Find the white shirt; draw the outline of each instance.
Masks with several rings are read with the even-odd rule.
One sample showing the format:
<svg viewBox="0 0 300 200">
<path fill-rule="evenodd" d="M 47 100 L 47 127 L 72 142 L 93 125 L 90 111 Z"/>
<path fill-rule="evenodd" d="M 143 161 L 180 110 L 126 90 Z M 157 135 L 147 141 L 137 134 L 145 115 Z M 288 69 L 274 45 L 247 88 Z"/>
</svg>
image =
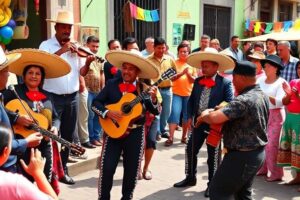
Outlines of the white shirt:
<svg viewBox="0 0 300 200">
<path fill-rule="evenodd" d="M 60 95 L 63 94 L 71 94 L 78 91 L 79 89 L 79 82 L 80 68 L 84 66 L 85 62 L 85 59 L 78 56 L 77 53 L 72 53 L 70 51 L 63 53 L 63 54 L 59 56 L 71 65 L 71 72 L 68 74 L 64 76 L 57 78 L 49 79 L 45 79 L 43 87 L 46 91 Z M 61 47 L 55 36 L 43 42 L 42 42 L 39 48 L 40 49 L 50 53 L 53 54 L 58 51 Z"/>
<path fill-rule="evenodd" d="M 274 83 L 268 84 L 265 82 L 266 78 L 267 77 L 260 77 L 257 82 L 264 93 L 268 96 L 274 97 L 275 99 L 275 104 L 277 105 L 273 105 L 269 99 L 269 109 L 283 108 L 282 100 L 285 95 L 285 93 L 282 86 L 282 83 L 285 82 L 287 83 L 283 78 L 279 77 Z"/>
</svg>

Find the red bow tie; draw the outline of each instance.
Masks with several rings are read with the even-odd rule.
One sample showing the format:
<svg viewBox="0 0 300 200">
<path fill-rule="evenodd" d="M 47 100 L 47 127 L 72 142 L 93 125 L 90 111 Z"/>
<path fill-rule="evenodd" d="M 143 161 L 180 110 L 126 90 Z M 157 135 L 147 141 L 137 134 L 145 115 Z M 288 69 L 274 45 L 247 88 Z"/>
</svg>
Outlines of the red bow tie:
<svg viewBox="0 0 300 200">
<path fill-rule="evenodd" d="M 42 93 L 38 91 L 28 91 L 27 93 L 26 91 L 26 96 L 32 101 L 40 101 L 46 98 L 46 96 Z"/>
<path fill-rule="evenodd" d="M 210 78 L 203 78 L 199 80 L 199 84 L 204 86 L 208 88 L 210 88 L 214 86 L 215 86 L 215 81 Z"/>
<path fill-rule="evenodd" d="M 122 93 L 124 92 L 131 93 L 135 91 L 136 90 L 136 86 L 132 84 L 128 83 L 121 83 L 120 85 L 119 83 L 119 88 Z"/>
</svg>

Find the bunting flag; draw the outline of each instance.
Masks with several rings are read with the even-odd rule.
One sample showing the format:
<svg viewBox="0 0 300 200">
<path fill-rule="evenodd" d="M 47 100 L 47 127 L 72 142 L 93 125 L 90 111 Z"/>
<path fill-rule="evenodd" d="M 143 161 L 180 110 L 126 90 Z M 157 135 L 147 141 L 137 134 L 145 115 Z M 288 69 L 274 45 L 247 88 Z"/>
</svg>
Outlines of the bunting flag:
<svg viewBox="0 0 300 200">
<path fill-rule="evenodd" d="M 300 30 L 300 19 L 297 19 L 294 24 L 294 29 L 296 30 Z"/>
<path fill-rule="evenodd" d="M 283 31 L 286 32 L 289 30 L 292 25 L 293 22 L 291 21 L 285 21 L 283 24 Z"/>
<path fill-rule="evenodd" d="M 129 1 L 130 7 L 131 17 L 134 18 L 138 17 L 137 16 L 137 6 L 134 4 L 130 2 Z"/>
<path fill-rule="evenodd" d="M 152 10 L 151 12 L 151 16 L 154 23 L 155 22 L 159 21 L 159 17 L 158 10 Z"/>
<path fill-rule="evenodd" d="M 276 32 L 281 32 L 282 24 L 284 23 L 280 22 L 275 22 L 273 26 L 273 31 Z"/>
<path fill-rule="evenodd" d="M 259 33 L 260 31 L 261 26 L 261 22 L 256 22 L 254 27 L 254 31 L 255 33 Z"/>
<path fill-rule="evenodd" d="M 250 19 L 247 19 L 245 25 L 246 30 L 249 30 L 250 24 Z"/>
<path fill-rule="evenodd" d="M 266 27 L 264 33 L 271 33 L 271 31 L 273 27 L 273 23 L 266 23 Z"/>
<path fill-rule="evenodd" d="M 150 22 L 155 22 L 159 21 L 159 15 L 158 10 L 146 10 L 137 6 L 131 2 L 129 1 L 128 0 L 130 7 L 131 17 L 135 19 Z"/>
<path fill-rule="evenodd" d="M 292 27 L 292 29 L 300 31 L 300 18 L 293 21 L 274 22 L 262 22 L 255 20 L 246 19 L 245 22 L 245 27 L 246 31 L 255 32 L 253 33 L 260 34 L 262 33 L 267 34 L 273 32 L 288 32 Z"/>
</svg>

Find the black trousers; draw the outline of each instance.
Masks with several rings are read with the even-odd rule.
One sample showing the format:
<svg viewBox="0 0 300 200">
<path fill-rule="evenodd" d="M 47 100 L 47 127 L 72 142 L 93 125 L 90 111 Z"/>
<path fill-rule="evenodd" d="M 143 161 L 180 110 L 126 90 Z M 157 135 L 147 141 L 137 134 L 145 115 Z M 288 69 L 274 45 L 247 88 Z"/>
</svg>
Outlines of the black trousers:
<svg viewBox="0 0 300 200">
<path fill-rule="evenodd" d="M 102 153 L 100 163 L 100 174 L 98 184 L 98 200 L 110 200 L 110 192 L 112 187 L 113 181 L 113 177 L 115 173 L 122 151 L 123 153 L 123 163 L 124 171 L 122 187 L 122 200 L 128 200 L 133 198 L 133 192 L 135 188 L 137 181 L 139 171 L 139 167 L 141 159 L 143 155 L 144 147 L 144 126 L 131 130 L 128 136 L 121 139 L 113 139 L 107 136 L 104 137 L 104 141 Z"/>
<path fill-rule="evenodd" d="M 262 165 L 265 158 L 265 152 L 263 147 L 262 147 L 252 151 L 230 151 L 226 153 L 221 164 L 212 180 L 210 187 L 210 200 L 229 200 L 233 199 L 240 200 L 252 200 L 252 186 L 255 175 Z"/>
<path fill-rule="evenodd" d="M 76 92 L 71 94 L 65 95 L 59 95 L 53 94 L 53 100 L 54 106 L 59 118 L 61 123 L 60 126 L 60 133 L 62 138 L 72 143 L 75 132 L 77 123 L 78 110 L 79 102 L 78 92 Z M 70 150 L 68 149 L 69 148 L 63 147 L 60 153 L 61 154 L 62 164 L 65 170 L 67 170 L 67 167 L 66 167 Z"/>
<path fill-rule="evenodd" d="M 185 150 L 186 156 L 186 158 L 185 163 L 186 161 L 185 169 L 186 175 L 188 179 L 192 179 L 196 177 L 197 169 L 197 157 L 200 149 L 205 141 L 208 134 L 206 133 L 209 131 L 209 127 L 207 124 L 203 124 L 198 127 L 199 128 L 195 128 L 192 130 L 192 134 L 190 134 L 188 142 Z M 207 144 L 207 151 L 208 157 L 207 161 L 208 167 L 208 186 L 216 171 L 219 164 L 219 149 Z"/>
</svg>

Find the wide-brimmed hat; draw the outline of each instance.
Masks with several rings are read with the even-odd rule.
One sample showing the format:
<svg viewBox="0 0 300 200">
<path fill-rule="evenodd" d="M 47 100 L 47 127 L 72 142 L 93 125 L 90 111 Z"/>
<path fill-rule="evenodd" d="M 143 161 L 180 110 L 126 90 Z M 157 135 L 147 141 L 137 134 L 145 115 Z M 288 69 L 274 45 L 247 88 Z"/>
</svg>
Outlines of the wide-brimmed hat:
<svg viewBox="0 0 300 200">
<path fill-rule="evenodd" d="M 69 11 L 59 11 L 57 15 L 57 18 L 55 19 L 46 19 L 46 21 L 57 23 L 64 24 L 75 25 L 79 25 L 79 23 L 74 23 L 74 20 L 73 13 Z"/>
<path fill-rule="evenodd" d="M 280 70 L 284 68 L 283 67 L 281 64 L 281 60 L 279 56 L 275 55 L 269 55 L 264 59 L 263 59 L 260 61 L 262 66 L 264 67 L 265 63 L 268 63 L 276 67 Z"/>
<path fill-rule="evenodd" d="M 217 71 L 222 72 L 226 70 L 233 69 L 235 65 L 234 61 L 232 59 L 225 55 L 218 52 L 216 49 L 207 47 L 204 51 L 198 52 L 193 53 L 189 55 L 187 59 L 187 63 L 192 66 L 197 68 L 201 68 L 202 61 L 210 61 L 218 63 L 219 67 Z"/>
<path fill-rule="evenodd" d="M 150 61 L 144 58 L 139 51 L 133 49 L 129 51 L 119 50 L 113 50 L 106 53 L 105 57 L 107 61 L 116 67 L 121 68 L 124 62 L 125 63 L 129 63 L 133 65 L 134 65 L 140 69 L 140 73 L 138 75 L 139 78 L 152 79 L 158 78 L 160 74 L 158 68 Z"/>
<path fill-rule="evenodd" d="M 265 57 L 266 57 L 264 53 L 260 51 L 255 51 L 249 55 L 248 56 L 249 58 L 259 60 L 265 59 Z"/>
<path fill-rule="evenodd" d="M 71 71 L 71 68 L 69 64 L 64 60 L 60 57 L 54 54 L 51 54 L 47 52 L 41 50 L 28 48 L 23 48 L 25 49 L 18 49 L 8 52 L 8 56 L 9 55 L 17 53 L 21 54 L 21 58 L 14 62 L 9 65 L 9 71 L 18 75 L 21 76 L 23 75 L 23 71 L 26 66 L 30 65 L 34 65 L 42 67 L 45 71 L 45 78 L 55 78 L 66 75 L 67 74 Z"/>
<path fill-rule="evenodd" d="M 21 57 L 21 54 L 19 53 L 12 53 L 8 55 L 5 55 L 5 54 L 1 46 L 0 48 L 0 71 L 5 68 L 7 67 L 16 61 Z"/>
</svg>

